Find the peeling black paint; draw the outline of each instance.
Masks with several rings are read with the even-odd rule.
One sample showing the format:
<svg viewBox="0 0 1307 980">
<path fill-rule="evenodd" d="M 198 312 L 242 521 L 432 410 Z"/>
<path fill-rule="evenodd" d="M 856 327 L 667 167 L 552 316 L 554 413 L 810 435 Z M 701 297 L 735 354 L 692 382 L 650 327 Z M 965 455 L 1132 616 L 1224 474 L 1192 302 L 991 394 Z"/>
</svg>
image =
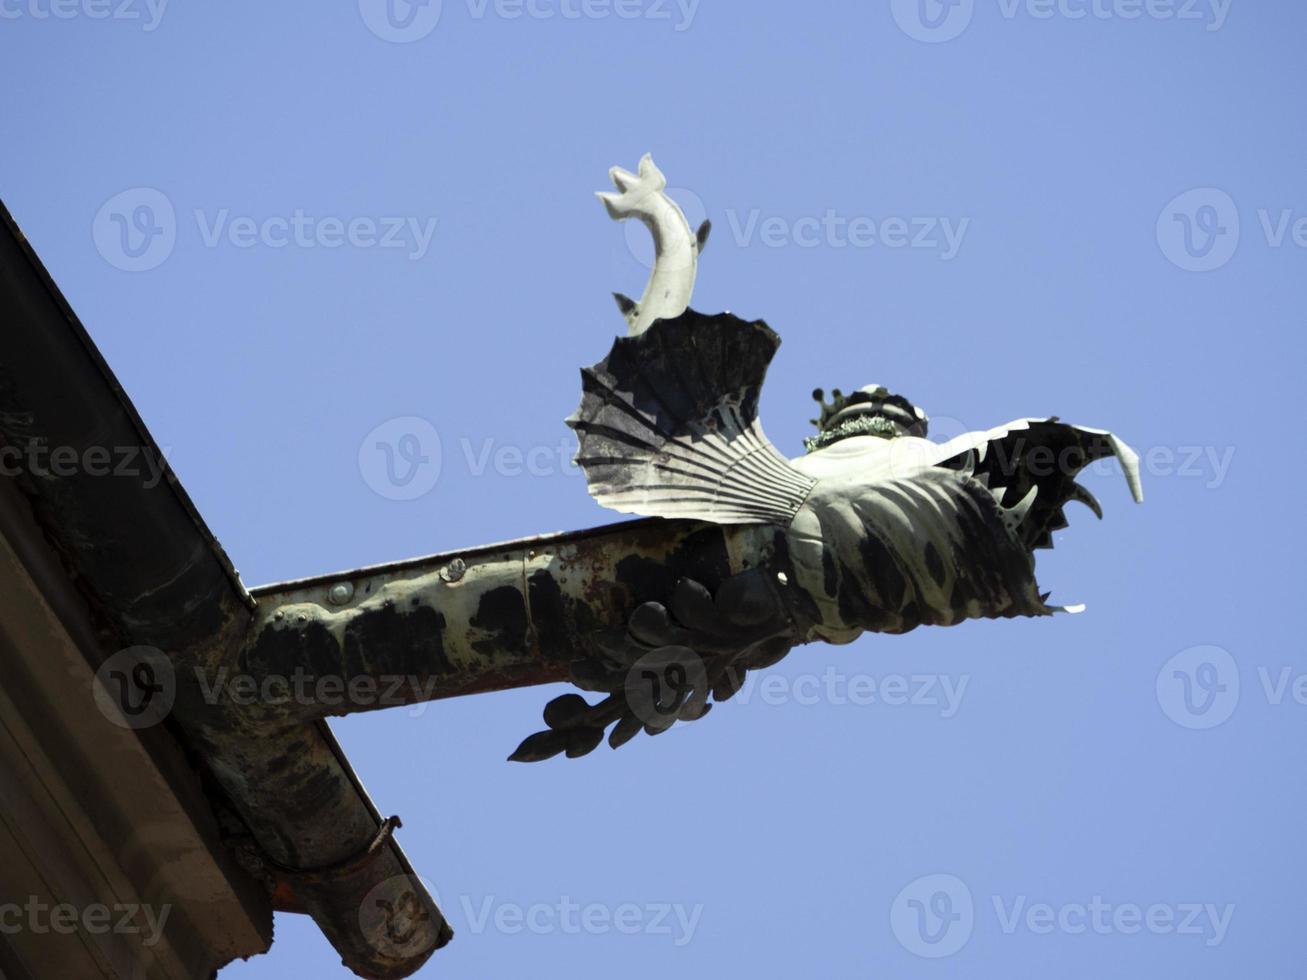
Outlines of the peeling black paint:
<svg viewBox="0 0 1307 980">
<path fill-rule="evenodd" d="M 497 652 L 506 650 L 520 653 L 527 651 L 528 624 L 526 602 L 520 590 L 512 586 L 503 586 L 491 590 L 481 597 L 476 612 L 469 620 L 470 625 L 484 633 L 483 637 L 471 639 L 471 645 L 477 653 L 493 659 Z"/>
<path fill-rule="evenodd" d="M 574 631 L 579 626 L 577 612 L 586 606 L 566 600 L 558 583 L 551 571 L 540 569 L 528 577 L 528 594 L 530 606 L 530 614 L 540 652 L 544 657 L 566 661 L 571 659 Z"/>
<path fill-rule="evenodd" d="M 341 671 L 340 648 L 335 636 L 320 621 L 312 620 L 290 628 L 270 623 L 259 632 L 252 645 L 245 647 L 238 656 L 239 672 L 258 678 L 269 676 L 289 677 L 297 668 L 310 675 L 337 674 Z"/>
<path fill-rule="evenodd" d="M 731 575 L 730 559 L 723 526 L 703 524 L 684 536 L 674 550 L 660 560 L 639 554 L 630 554 L 616 563 L 617 582 L 626 588 L 631 608 L 647 601 L 665 601 L 680 578 L 690 578 L 714 589 Z M 663 521 L 669 531 L 696 526 L 689 522 Z"/>
<path fill-rule="evenodd" d="M 455 670 L 444 650 L 444 635 L 446 620 L 443 614 L 427 606 L 400 610 L 390 603 L 350 620 L 345 629 L 345 663 L 358 674 L 422 677 L 431 674 L 450 674 Z"/>
</svg>

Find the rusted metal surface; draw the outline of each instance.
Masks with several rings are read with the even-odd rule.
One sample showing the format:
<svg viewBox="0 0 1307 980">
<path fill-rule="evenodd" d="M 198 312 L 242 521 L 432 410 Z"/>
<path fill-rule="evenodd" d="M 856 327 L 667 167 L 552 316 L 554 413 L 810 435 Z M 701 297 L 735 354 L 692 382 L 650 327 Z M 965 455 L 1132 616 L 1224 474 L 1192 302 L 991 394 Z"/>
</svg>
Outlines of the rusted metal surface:
<svg viewBox="0 0 1307 980">
<path fill-rule="evenodd" d="M 304 720 L 511 687 L 573 679 L 597 658 L 603 631 L 623 626 L 640 603 L 664 600 L 681 578 L 702 581 L 714 588 L 738 572 L 775 561 L 774 533 L 765 527 L 728 527 L 691 522 L 647 520 L 571 534 L 551 535 L 255 591 L 258 608 L 250 639 L 226 675 L 256 678 L 259 694 L 246 706 L 252 714 Z"/>
</svg>

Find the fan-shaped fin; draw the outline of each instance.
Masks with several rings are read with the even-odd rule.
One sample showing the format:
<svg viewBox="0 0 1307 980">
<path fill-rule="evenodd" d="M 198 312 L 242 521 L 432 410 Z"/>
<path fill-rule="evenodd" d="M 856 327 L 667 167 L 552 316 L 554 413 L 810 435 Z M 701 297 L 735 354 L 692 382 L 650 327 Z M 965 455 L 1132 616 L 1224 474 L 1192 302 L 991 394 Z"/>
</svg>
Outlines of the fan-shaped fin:
<svg viewBox="0 0 1307 980">
<path fill-rule="evenodd" d="M 757 418 L 758 397 L 767 367 L 780 340 L 762 321 L 746 322 L 727 313 L 709 317 L 689 310 L 676 318 L 656 321 L 646 332 L 616 340 L 607 358 L 582 372 L 582 402 L 567 422 L 578 433 L 579 449 L 576 460 L 585 473 L 591 494 L 604 506 L 624 513 L 732 524 L 766 523 L 788 525 L 816 481 L 795 470 L 767 439 Z"/>
</svg>

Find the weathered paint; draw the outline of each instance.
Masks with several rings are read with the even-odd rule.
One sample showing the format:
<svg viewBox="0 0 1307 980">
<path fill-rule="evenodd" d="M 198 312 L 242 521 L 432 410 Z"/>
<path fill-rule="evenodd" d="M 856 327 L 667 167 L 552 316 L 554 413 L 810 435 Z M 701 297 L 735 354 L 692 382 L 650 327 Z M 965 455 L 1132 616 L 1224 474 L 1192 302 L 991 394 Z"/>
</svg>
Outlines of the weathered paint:
<svg viewBox="0 0 1307 980">
<path fill-rule="evenodd" d="M 585 532 L 540 537 L 255 592 L 258 608 L 250 638 L 229 666 L 230 672 L 256 680 L 304 677 L 297 690 L 312 696 L 285 703 L 257 703 L 247 706 L 256 715 L 306 719 L 511 687 L 567 680 L 573 666 L 599 657 L 596 641 L 602 630 L 623 626 L 639 603 L 664 600 L 683 577 L 715 587 L 737 572 L 761 566 L 787 572 L 789 562 L 775 529 L 764 526 L 730 527 L 684 521 L 647 520 Z M 333 601 L 333 590 L 343 582 L 353 589 L 344 605 Z M 329 704 L 315 696 L 329 678 L 328 690 L 345 692 Z M 453 562 L 460 563 L 457 577 L 446 572 Z M 364 690 L 360 677 L 376 683 Z"/>
</svg>

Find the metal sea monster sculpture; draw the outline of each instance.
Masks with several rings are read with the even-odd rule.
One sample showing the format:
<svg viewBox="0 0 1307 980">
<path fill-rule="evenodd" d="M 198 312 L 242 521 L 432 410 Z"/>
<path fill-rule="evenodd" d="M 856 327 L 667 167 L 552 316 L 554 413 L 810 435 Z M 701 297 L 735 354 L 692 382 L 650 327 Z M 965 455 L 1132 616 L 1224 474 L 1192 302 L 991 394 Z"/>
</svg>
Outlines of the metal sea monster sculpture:
<svg viewBox="0 0 1307 980">
<path fill-rule="evenodd" d="M 848 643 L 864 632 L 903 633 L 918 626 L 1076 611 L 1049 605 L 1034 579 L 1034 553 L 1066 525 L 1065 504 L 1077 500 L 1102 516 L 1097 502 L 1075 479 L 1084 466 L 1115 455 L 1136 500 L 1142 499 L 1137 455 L 1112 433 L 1044 418 L 1020 420 L 939 443 L 927 439 L 929 419 L 921 409 L 879 384 L 824 397 L 803 457 L 788 460 L 765 436 L 758 418 L 759 391 L 780 339 L 764 322 L 695 312 L 689 305 L 709 225 L 693 232 L 648 155 L 635 173 L 610 171 L 616 191 L 599 195 L 613 218 L 641 220 L 653 233 L 656 260 L 640 301 L 616 295 L 629 330 L 598 363 L 582 371 L 582 401 L 568 422 L 579 438 L 578 461 L 593 496 L 606 507 L 641 518 L 587 531 L 549 535 L 255 589 L 256 621 L 234 667 L 243 675 L 303 678 L 302 694 L 246 707 L 242 713 L 288 724 L 423 701 L 563 680 L 602 698 L 565 693 L 545 706 L 545 729 L 527 738 L 509 758 L 521 761 L 588 754 L 606 737 L 612 746 L 695 719 L 738 691 L 748 671 L 774 665 L 795 646 L 817 641 Z M 349 693 L 329 700 L 316 695 L 330 679 Z"/>
<path fill-rule="evenodd" d="M 615 167 L 609 174 L 618 191 L 599 195 L 613 219 L 639 219 L 653 231 L 656 261 L 640 302 L 615 294 L 629 329 L 602 361 L 582 371 L 582 403 L 567 423 L 579 434 L 578 462 L 597 501 L 618 512 L 721 528 L 704 548 L 725 550 L 730 575 L 697 578 L 692 555 L 674 575 L 653 575 L 662 591 L 633 605 L 626 622 L 597 624 L 590 651 L 572 662 L 569 675 L 579 687 L 607 695 L 595 705 L 572 693 L 545 707 L 546 729 L 526 739 L 510 758 L 521 761 L 586 754 L 607 736 L 615 748 L 641 731 L 656 735 L 679 720 L 695 720 L 739 690 L 746 672 L 776 663 L 796 645 L 817 640 L 846 644 L 865 631 L 900 634 L 921 625 L 953 625 L 968 619 L 1048 615 L 1080 609 L 1047 605 L 1034 577 L 1034 550 L 1051 547 L 1051 533 L 1067 526 L 1064 505 L 1079 500 L 1101 518 L 1100 504 L 1075 479 L 1085 466 L 1109 455 L 1118 458 L 1135 501 L 1142 501 L 1137 454 L 1111 432 L 1033 417 L 938 443 L 927 440 L 927 415 L 905 398 L 875 384 L 824 400 L 807 456 L 790 461 L 767 440 L 757 415 L 761 384 L 780 339 L 764 322 L 697 313 L 688 307 L 708 224 L 695 233 L 665 189 L 665 178 L 646 154 L 635 175 Z M 723 565 L 704 559 L 705 570 Z"/>
</svg>

